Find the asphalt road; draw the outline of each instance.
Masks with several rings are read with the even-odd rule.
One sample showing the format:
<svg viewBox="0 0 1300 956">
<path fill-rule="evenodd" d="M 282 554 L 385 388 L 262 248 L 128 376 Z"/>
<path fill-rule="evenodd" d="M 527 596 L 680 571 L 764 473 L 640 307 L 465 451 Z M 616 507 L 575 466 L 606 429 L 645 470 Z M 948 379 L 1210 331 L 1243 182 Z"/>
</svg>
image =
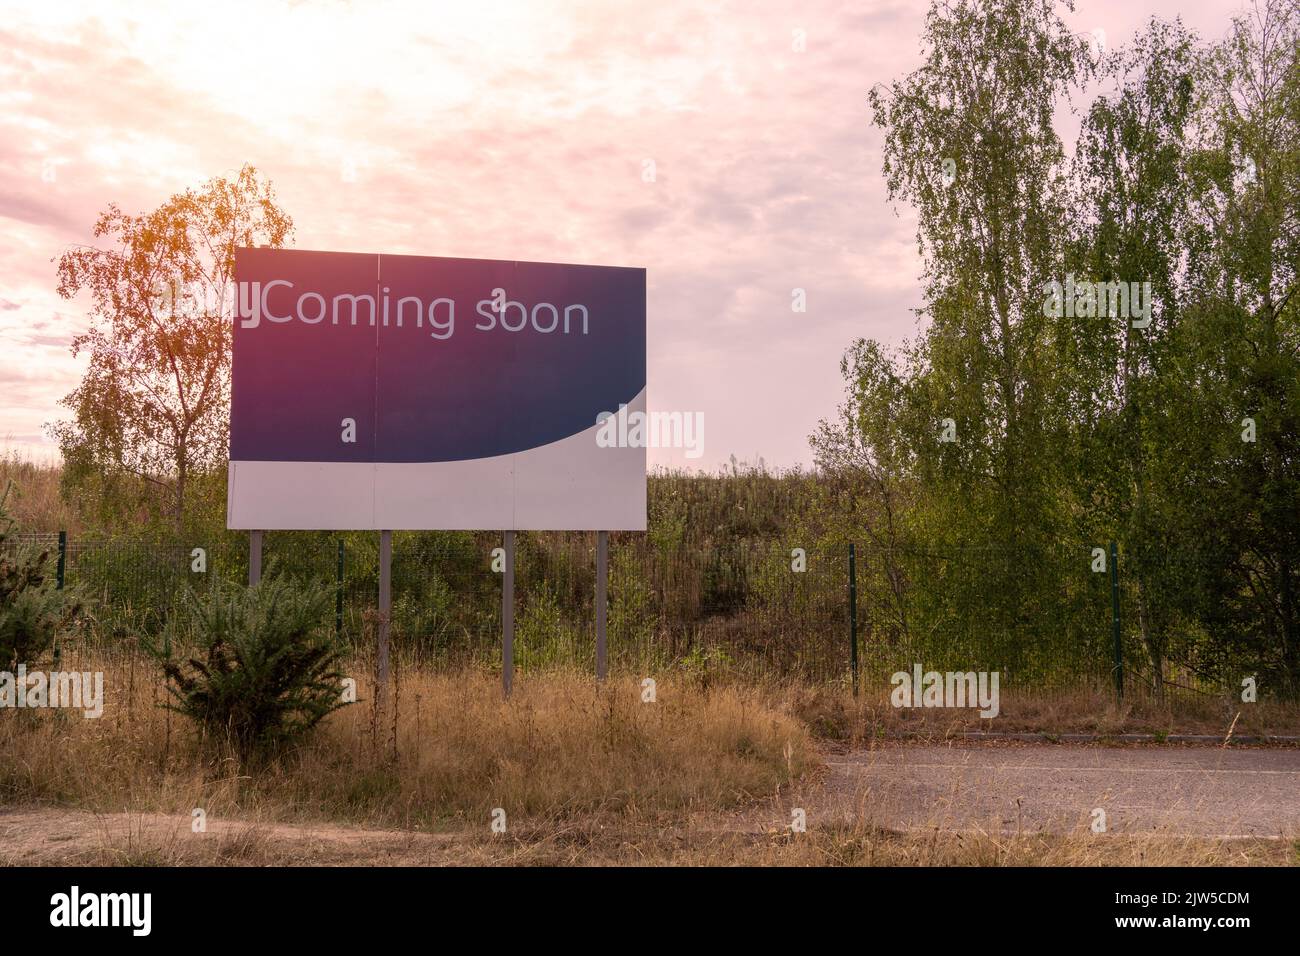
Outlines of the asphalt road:
<svg viewBox="0 0 1300 956">
<path fill-rule="evenodd" d="M 1011 746 L 891 744 L 881 749 L 830 757 L 825 811 L 849 820 L 896 828 L 982 829 L 991 832 L 1088 832 L 1102 809 L 1107 833 L 1151 832 L 1226 837 L 1300 837 L 1300 748 L 1229 749 L 1209 747 L 1100 747 L 1020 744 Z"/>
</svg>

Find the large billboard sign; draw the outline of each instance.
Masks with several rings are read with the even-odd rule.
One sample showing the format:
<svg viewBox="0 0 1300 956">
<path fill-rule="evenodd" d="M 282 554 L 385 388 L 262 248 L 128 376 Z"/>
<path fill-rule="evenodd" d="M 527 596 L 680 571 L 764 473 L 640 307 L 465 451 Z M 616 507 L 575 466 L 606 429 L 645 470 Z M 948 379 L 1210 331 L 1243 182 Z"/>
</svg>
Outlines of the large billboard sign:
<svg viewBox="0 0 1300 956">
<path fill-rule="evenodd" d="M 608 440 L 616 423 L 646 409 L 645 270 L 601 266 L 246 248 L 236 252 L 228 515 L 232 529 L 369 529 L 644 530 L 646 526 L 646 443 Z"/>
</svg>

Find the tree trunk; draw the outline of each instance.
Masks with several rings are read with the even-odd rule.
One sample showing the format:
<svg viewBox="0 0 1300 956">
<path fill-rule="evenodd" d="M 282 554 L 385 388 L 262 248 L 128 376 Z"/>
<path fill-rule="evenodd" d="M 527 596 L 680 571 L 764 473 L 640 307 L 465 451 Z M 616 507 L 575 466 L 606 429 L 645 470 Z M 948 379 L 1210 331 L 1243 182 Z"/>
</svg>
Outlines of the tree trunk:
<svg viewBox="0 0 1300 956">
<path fill-rule="evenodd" d="M 1153 686 L 1157 704 L 1163 706 L 1165 702 L 1165 683 L 1163 650 L 1154 635 L 1150 624 L 1143 580 L 1139 574 L 1137 583 L 1139 614 L 1139 624 L 1142 638 L 1152 666 Z"/>
<path fill-rule="evenodd" d="M 184 533 L 184 506 L 187 482 L 187 456 L 183 446 L 177 454 L 177 478 L 175 490 L 174 511 L 173 515 L 175 532 L 178 538 Z"/>
</svg>

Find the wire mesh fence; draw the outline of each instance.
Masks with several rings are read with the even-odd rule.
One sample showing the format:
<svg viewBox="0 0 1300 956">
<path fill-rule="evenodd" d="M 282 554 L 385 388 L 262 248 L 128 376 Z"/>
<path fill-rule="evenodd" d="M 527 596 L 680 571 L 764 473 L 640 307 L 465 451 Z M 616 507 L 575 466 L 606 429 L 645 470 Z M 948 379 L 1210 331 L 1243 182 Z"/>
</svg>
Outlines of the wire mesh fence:
<svg viewBox="0 0 1300 956">
<path fill-rule="evenodd" d="M 1042 687 L 1103 683 L 1113 678 L 1112 591 L 1107 573 L 1090 570 L 1088 550 L 1053 548 L 1047 550 L 975 548 L 939 552 L 914 549 L 866 548 L 859 551 L 859 615 L 864 619 L 863 669 L 873 681 L 887 680 L 892 674 L 919 666 L 925 671 L 997 672 L 1003 685 Z"/>
<path fill-rule="evenodd" d="M 1148 555 L 1137 574 L 1095 543 L 1011 548 L 955 548 L 942 551 L 857 545 L 853 582 L 847 543 L 795 549 L 767 541 L 656 547 L 646 535 L 614 532 L 611 537 L 608 591 L 608 645 L 611 670 L 649 674 L 668 668 L 884 687 L 901 671 L 998 672 L 1003 687 L 1042 688 L 1115 686 L 1121 677 L 1131 695 L 1158 691 L 1218 694 L 1270 662 L 1217 642 L 1160 590 L 1187 585 L 1185 559 Z M 503 546 L 499 533 L 398 532 L 393 535 L 391 636 L 396 657 L 435 667 L 500 664 Z M 105 640 L 163 631 L 184 601 L 205 593 L 216 579 L 247 580 L 249 559 L 248 535 L 233 532 L 196 540 L 18 535 L 9 543 L 57 552 L 60 579 L 84 595 L 97 632 Z M 595 534 L 528 531 L 517 536 L 514 665 L 522 672 L 563 665 L 594 669 Z M 281 574 L 331 587 L 336 597 L 330 625 L 362 652 L 370 650 L 378 586 L 378 534 L 277 531 L 264 536 L 264 574 Z"/>
</svg>

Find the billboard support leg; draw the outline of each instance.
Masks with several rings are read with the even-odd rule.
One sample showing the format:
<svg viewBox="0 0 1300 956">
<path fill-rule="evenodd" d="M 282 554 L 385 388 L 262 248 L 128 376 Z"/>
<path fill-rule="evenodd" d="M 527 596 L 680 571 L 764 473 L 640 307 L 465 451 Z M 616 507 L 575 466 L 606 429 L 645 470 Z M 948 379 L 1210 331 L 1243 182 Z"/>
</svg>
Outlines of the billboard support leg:
<svg viewBox="0 0 1300 956">
<path fill-rule="evenodd" d="M 379 573 L 379 613 L 377 623 L 377 696 L 381 709 L 386 703 L 389 679 L 389 649 L 391 606 L 391 578 L 392 530 L 383 530 L 380 534 Z"/>
<path fill-rule="evenodd" d="M 511 694 L 513 679 L 514 600 L 515 540 L 515 531 L 504 531 L 505 564 L 503 578 L 502 601 L 503 653 L 502 679 L 504 696 L 508 699 Z"/>
<path fill-rule="evenodd" d="M 249 531 L 249 586 L 256 586 L 261 580 L 263 532 L 259 530 Z"/>
<path fill-rule="evenodd" d="M 596 581 L 596 673 L 598 680 L 604 681 L 607 674 L 607 582 L 608 560 L 608 531 L 597 531 Z"/>
</svg>

